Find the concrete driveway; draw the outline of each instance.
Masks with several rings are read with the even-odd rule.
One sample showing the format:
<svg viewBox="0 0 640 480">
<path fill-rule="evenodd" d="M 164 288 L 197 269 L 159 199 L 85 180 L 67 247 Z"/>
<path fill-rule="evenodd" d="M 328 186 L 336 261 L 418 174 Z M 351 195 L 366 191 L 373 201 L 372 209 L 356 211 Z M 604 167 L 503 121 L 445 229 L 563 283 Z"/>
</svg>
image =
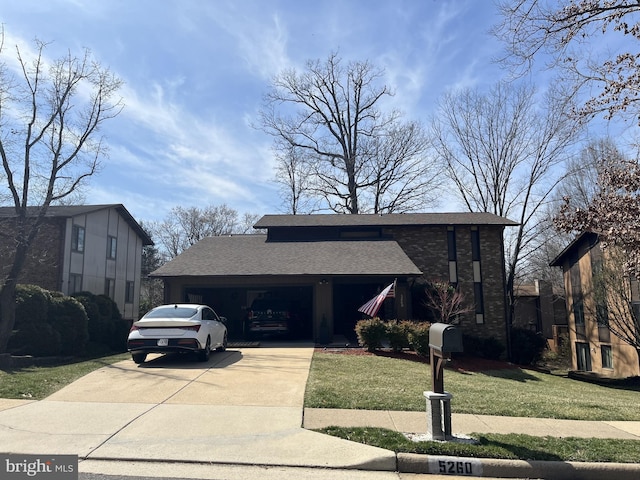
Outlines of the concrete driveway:
<svg viewBox="0 0 640 480">
<path fill-rule="evenodd" d="M 76 454 L 87 460 L 143 460 L 226 463 L 395 470 L 395 456 L 393 452 L 342 440 L 302 429 L 304 392 L 313 350 L 312 344 L 234 349 L 212 354 L 209 362 L 201 363 L 178 357 L 150 357 L 150 361 L 138 366 L 129 360 L 104 367 L 85 376 L 42 401 L 9 403 L 0 413 L 0 452 L 41 454 Z"/>
</svg>

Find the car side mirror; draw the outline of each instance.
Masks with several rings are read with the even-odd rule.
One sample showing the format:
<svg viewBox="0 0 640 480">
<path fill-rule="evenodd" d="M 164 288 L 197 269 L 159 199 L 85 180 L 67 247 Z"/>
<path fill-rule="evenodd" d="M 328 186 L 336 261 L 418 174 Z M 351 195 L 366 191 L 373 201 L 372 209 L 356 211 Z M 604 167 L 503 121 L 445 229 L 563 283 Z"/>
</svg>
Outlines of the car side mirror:
<svg viewBox="0 0 640 480">
<path fill-rule="evenodd" d="M 227 325 L 227 318 L 225 317 L 219 317 L 220 321 L 225 325 Z"/>
</svg>

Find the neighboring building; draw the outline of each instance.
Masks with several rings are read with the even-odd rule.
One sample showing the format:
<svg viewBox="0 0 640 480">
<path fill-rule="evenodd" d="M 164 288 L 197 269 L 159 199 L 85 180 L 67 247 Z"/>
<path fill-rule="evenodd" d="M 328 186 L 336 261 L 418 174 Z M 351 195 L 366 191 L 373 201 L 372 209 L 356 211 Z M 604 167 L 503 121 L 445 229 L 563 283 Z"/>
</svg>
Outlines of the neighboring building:
<svg viewBox="0 0 640 480">
<path fill-rule="evenodd" d="M 566 303 L 563 288 L 555 289 L 549 281 L 536 280 L 532 283 L 516 285 L 514 290 L 515 302 L 513 326 L 530 330 L 541 334 L 546 338 L 550 348 L 556 351 L 563 337 L 568 338 L 568 329 Z"/>
<path fill-rule="evenodd" d="M 97 294 L 106 294 L 116 302 L 123 318 L 137 321 L 141 278 L 142 247 L 154 243 L 122 204 L 106 205 L 58 206 L 49 207 L 44 221 L 32 246 L 18 283 L 34 284 L 46 289 L 61 292 L 67 295 L 81 291 L 87 291 Z M 5 266 L 11 258 L 11 224 L 15 216 L 13 208 L 3 206 L 0 210 L 0 223 L 4 231 L 0 238 L 0 258 Z"/>
<path fill-rule="evenodd" d="M 265 215 L 253 228 L 267 230 L 267 235 L 246 235 L 205 238 L 151 274 L 165 282 L 165 302 L 202 301 L 227 317 L 230 337 L 242 338 L 245 314 L 253 299 L 265 296 L 284 298 L 296 304 L 303 325 L 302 338 L 319 339 L 325 334 L 354 338 L 354 326 L 363 316 L 356 310 L 397 278 L 396 298 L 385 302 L 379 315 L 385 318 L 427 319 L 423 298 L 424 287 L 429 280 L 446 280 L 458 285 L 469 302 L 475 305 L 475 312 L 461 322 L 465 332 L 484 337 L 494 336 L 506 345 L 504 252 L 503 247 L 503 229 L 516 223 L 489 213 L 435 213 L 429 214 L 341 215 Z"/>
<path fill-rule="evenodd" d="M 607 377 L 622 378 L 640 375 L 638 353 L 636 349 L 613 335 L 607 325 L 609 315 L 613 314 L 614 308 L 603 307 L 594 297 L 594 274 L 602 264 L 604 256 L 597 235 L 592 233 L 582 233 L 552 261 L 551 265 L 563 268 L 573 368 L 579 371 L 590 372 Z M 634 302 L 640 302 L 636 288 L 631 297 Z M 629 285 L 620 285 L 620 289 L 626 289 Z"/>
</svg>

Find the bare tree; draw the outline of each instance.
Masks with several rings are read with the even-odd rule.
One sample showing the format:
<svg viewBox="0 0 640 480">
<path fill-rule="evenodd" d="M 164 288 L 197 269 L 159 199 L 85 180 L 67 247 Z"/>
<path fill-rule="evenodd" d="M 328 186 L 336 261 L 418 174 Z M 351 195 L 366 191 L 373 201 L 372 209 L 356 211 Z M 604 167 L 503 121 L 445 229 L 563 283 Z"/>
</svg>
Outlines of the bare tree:
<svg viewBox="0 0 640 480">
<path fill-rule="evenodd" d="M 149 274 L 159 268 L 164 262 L 156 245 L 147 245 L 142 248 L 141 267 L 141 285 L 139 311 L 140 317 L 152 308 L 162 303 L 164 296 L 164 287 L 162 279 L 150 278 Z M 139 220 L 140 226 L 145 230 L 150 237 L 152 236 L 146 224 Z"/>
<path fill-rule="evenodd" d="M 541 279 L 549 282 L 558 287 L 563 287 L 562 272 L 556 268 L 550 267 L 550 262 L 572 241 L 573 237 L 571 233 L 560 231 L 554 226 L 554 218 L 559 212 L 561 205 L 566 201 L 570 209 L 586 208 L 599 192 L 598 176 L 603 165 L 602 160 L 610 158 L 620 160 L 624 158 L 623 153 L 619 150 L 614 141 L 608 138 L 591 140 L 578 154 L 569 158 L 562 179 L 553 195 L 553 201 L 544 208 L 544 219 L 537 234 L 540 239 L 539 247 L 532 252 L 522 269 L 521 276 L 528 280 Z"/>
<path fill-rule="evenodd" d="M 546 109 L 537 108 L 538 104 L 533 87 L 510 84 L 498 84 L 486 95 L 474 90 L 466 90 L 458 94 L 447 94 L 440 103 L 439 112 L 433 123 L 434 148 L 445 164 L 463 203 L 469 211 L 489 212 L 518 222 L 519 226 L 506 232 L 508 319 L 512 319 L 514 303 L 514 286 L 521 263 L 539 246 L 537 233 L 543 218 L 543 208 L 550 201 L 552 192 L 561 178 L 557 170 L 567 158 L 568 148 L 574 141 L 579 125 L 566 114 L 570 104 L 555 101 L 551 96 L 547 97 Z"/>
<path fill-rule="evenodd" d="M 204 208 L 194 207 L 184 208 L 179 206 L 172 208 L 169 214 L 160 223 L 151 223 L 149 227 L 162 249 L 161 253 L 169 259 L 174 258 L 185 250 L 205 237 L 237 234 L 250 232 L 252 227 L 257 221 L 258 215 L 246 214 L 241 218 L 236 210 L 223 204 L 219 206 L 210 205 Z"/>
<path fill-rule="evenodd" d="M 556 227 L 562 231 L 575 233 L 590 232 L 597 234 L 604 249 L 612 247 L 619 251 L 625 260 L 624 271 L 632 277 L 640 277 L 640 164 L 638 159 L 628 159 L 615 156 L 600 159 L 598 170 L 598 192 L 585 207 L 575 208 L 567 198 L 555 220 Z"/>
<path fill-rule="evenodd" d="M 425 304 L 434 314 L 435 321 L 448 324 L 454 323 L 459 316 L 465 315 L 474 312 L 474 306 L 467 303 L 464 296 L 457 287 L 444 280 L 430 280 L 425 290 L 426 297 Z"/>
<path fill-rule="evenodd" d="M 335 52 L 323 62 L 319 60 L 307 62 L 305 71 L 287 70 L 275 78 L 265 98 L 265 104 L 261 114 L 261 128 L 274 137 L 280 163 L 278 181 L 289 182 L 290 208 L 297 214 L 299 193 L 308 193 L 311 198 L 323 200 L 323 208 L 340 213 L 362 213 L 366 212 L 405 211 L 428 203 L 429 197 L 421 198 L 421 202 L 416 202 L 414 198 L 428 190 L 427 185 L 434 186 L 431 168 L 425 157 L 427 144 L 417 123 L 403 123 L 399 111 L 382 112 L 379 108 L 384 98 L 393 94 L 388 87 L 380 84 L 383 72 L 368 62 L 351 62 L 345 67 Z M 396 140 L 404 142 L 388 159 L 403 164 L 402 168 L 380 168 L 384 160 L 378 155 L 389 154 Z M 407 158 L 400 157 L 404 151 Z"/>
<path fill-rule="evenodd" d="M 584 89 L 588 99 L 576 112 L 588 117 L 604 111 L 606 119 L 626 111 L 639 118 L 640 54 L 639 50 L 640 26 L 638 19 L 640 5 L 637 1 L 571 0 L 564 2 L 550 2 L 539 0 L 507 0 L 498 4 L 504 20 L 494 28 L 494 34 L 505 43 L 507 54 L 502 60 L 521 73 L 529 70 L 537 57 L 550 58 L 546 66 L 556 69 L 574 90 Z M 605 44 L 607 49 L 597 48 Z"/>
<path fill-rule="evenodd" d="M 600 249 L 594 249 L 591 254 L 593 277 L 593 316 L 601 326 L 606 326 L 611 333 L 636 349 L 640 357 L 640 292 L 638 281 L 640 277 L 640 162 L 636 159 L 625 158 L 617 149 L 607 146 L 596 159 L 597 185 L 594 196 L 584 205 L 575 206 L 570 197 L 566 197 L 558 215 L 554 219 L 555 225 L 560 231 L 571 233 L 597 233 Z"/>
<path fill-rule="evenodd" d="M 116 94 L 122 82 L 93 59 L 87 49 L 80 58 L 69 54 L 50 63 L 45 58 L 46 43 L 36 41 L 34 58 L 25 57 L 21 48 L 16 46 L 15 53 L 19 71 L 13 72 L 4 61 L 0 65 L 0 153 L 5 191 L 16 214 L 9 224 L 5 221 L 4 232 L 11 230 L 15 247 L 10 260 L 3 268 L 0 290 L 0 353 L 6 351 L 7 343 L 15 322 L 15 288 L 29 251 L 50 205 L 71 195 L 98 170 L 100 160 L 106 152 L 106 147 L 97 135 L 103 122 L 116 116 L 122 110 L 122 101 Z M 0 46 L 0 60 L 7 55 L 3 34 Z"/>
<path fill-rule="evenodd" d="M 276 141 L 276 144 L 280 144 L 280 147 L 275 148 L 277 162 L 276 171 L 276 181 L 279 185 L 284 207 L 287 212 L 292 214 L 307 213 L 311 213 L 317 209 L 317 202 L 313 198 L 311 178 L 303 153 L 300 148 L 291 145 L 287 143 Z"/>
<path fill-rule="evenodd" d="M 600 191 L 598 178 L 604 165 L 603 160 L 608 158 L 616 163 L 626 158 L 611 138 L 603 138 L 590 141 L 580 152 L 578 156 L 572 157 L 569 161 L 566 169 L 567 173 L 560 184 L 555 196 L 559 202 L 564 199 L 568 199 L 570 208 L 586 208 Z"/>
<path fill-rule="evenodd" d="M 425 159 L 425 154 L 430 144 L 422 126 L 414 122 L 410 122 L 391 129 L 383 136 L 371 139 L 371 160 L 367 164 L 368 172 L 367 176 L 370 180 L 371 188 L 366 190 L 363 198 L 367 205 L 372 205 L 367 210 L 376 213 L 400 213 L 424 209 L 425 205 L 433 205 L 437 203 L 441 171 Z"/>
</svg>

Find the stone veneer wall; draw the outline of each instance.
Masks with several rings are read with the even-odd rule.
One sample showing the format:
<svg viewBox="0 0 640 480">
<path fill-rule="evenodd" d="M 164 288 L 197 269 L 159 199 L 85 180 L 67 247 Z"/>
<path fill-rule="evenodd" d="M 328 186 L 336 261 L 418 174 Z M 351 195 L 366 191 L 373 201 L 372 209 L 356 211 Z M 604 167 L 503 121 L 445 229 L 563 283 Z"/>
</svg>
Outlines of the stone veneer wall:
<svg viewBox="0 0 640 480">
<path fill-rule="evenodd" d="M 472 314 L 464 318 L 461 325 L 466 333 L 483 337 L 495 337 L 506 346 L 505 306 L 504 265 L 502 226 L 493 226 L 479 225 L 481 274 L 484 302 L 484 324 L 476 324 L 475 315 Z M 424 273 L 420 280 L 425 283 L 434 279 L 449 279 L 448 261 L 447 226 L 415 226 L 395 227 L 384 232 L 393 237 L 412 260 Z M 460 289 L 467 300 L 473 302 L 474 297 L 471 234 L 471 226 L 455 226 L 458 275 Z"/>
</svg>

